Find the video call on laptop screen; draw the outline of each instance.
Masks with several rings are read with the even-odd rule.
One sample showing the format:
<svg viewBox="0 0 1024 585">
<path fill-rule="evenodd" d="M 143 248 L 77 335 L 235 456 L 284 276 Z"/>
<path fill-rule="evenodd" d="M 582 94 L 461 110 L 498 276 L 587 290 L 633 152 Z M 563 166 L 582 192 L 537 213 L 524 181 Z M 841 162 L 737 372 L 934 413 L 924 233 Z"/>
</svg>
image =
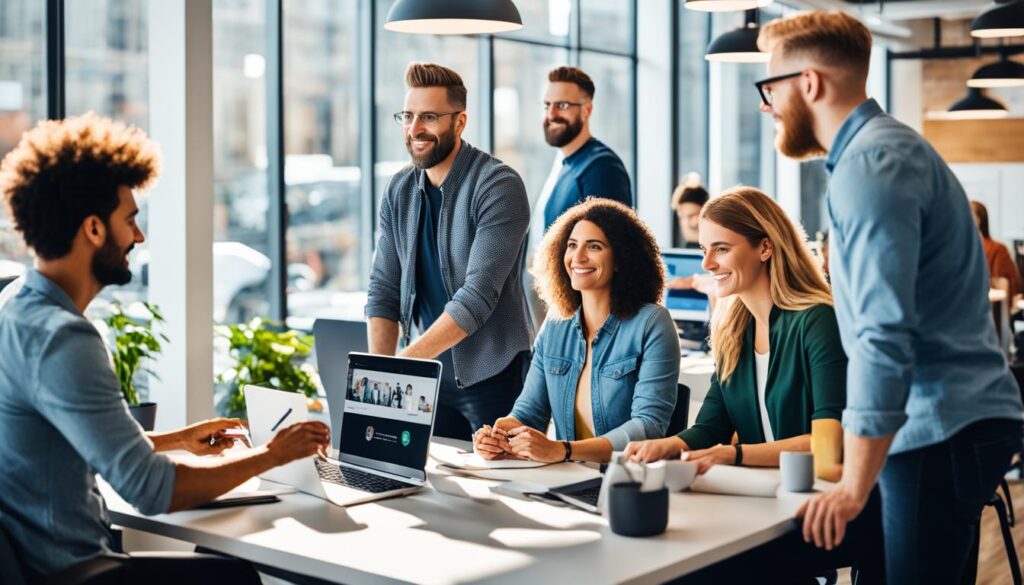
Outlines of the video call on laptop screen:
<svg viewBox="0 0 1024 585">
<path fill-rule="evenodd" d="M 398 367 L 381 368 L 354 360 L 350 363 L 339 449 L 344 461 L 348 455 L 415 469 L 422 469 L 426 460 L 437 393 L 438 366 L 430 362 L 405 362 Z M 375 361 L 373 357 L 363 356 L 362 360 Z"/>
<path fill-rule="evenodd" d="M 707 296 L 694 290 L 682 289 L 666 289 L 665 306 L 671 311 L 706 311 L 709 303 Z M 685 277 L 702 272 L 701 265 L 702 259 L 700 254 L 666 253 L 662 255 L 669 281 L 677 277 Z"/>
</svg>

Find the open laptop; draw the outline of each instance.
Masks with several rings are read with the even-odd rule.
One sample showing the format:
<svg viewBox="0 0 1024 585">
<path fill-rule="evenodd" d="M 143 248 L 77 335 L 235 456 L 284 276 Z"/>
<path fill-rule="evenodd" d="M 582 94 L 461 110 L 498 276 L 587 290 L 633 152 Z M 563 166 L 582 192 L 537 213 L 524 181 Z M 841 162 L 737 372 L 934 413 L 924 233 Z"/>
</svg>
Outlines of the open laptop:
<svg viewBox="0 0 1024 585">
<path fill-rule="evenodd" d="M 441 364 L 436 361 L 350 353 L 348 357 L 348 398 L 334 407 L 342 410 L 341 430 L 333 432 L 340 454 L 339 460 L 303 459 L 270 470 L 260 475 L 262 479 L 285 484 L 338 505 L 347 506 L 412 493 L 427 484 L 425 469 L 439 390 Z M 245 387 L 250 433 L 254 444 L 265 444 L 279 429 L 308 418 L 306 399 L 302 394 L 275 390 L 250 385 Z"/>
<path fill-rule="evenodd" d="M 695 290 L 673 289 L 666 289 L 664 303 L 678 327 L 682 346 L 687 349 L 700 349 L 707 337 L 706 325 L 710 317 L 710 303 L 707 296 Z M 671 249 L 662 251 L 661 255 L 666 268 L 667 276 L 669 280 L 679 277 L 684 277 L 703 272 L 701 265 L 703 258 L 703 251 L 695 249 Z"/>
<path fill-rule="evenodd" d="M 348 386 L 348 364 L 346 359 L 338 359 L 353 352 L 367 353 L 368 349 L 367 340 L 367 325 L 365 321 L 330 319 L 319 318 L 313 322 L 314 354 L 317 369 L 326 394 L 330 417 L 330 425 L 333 432 L 341 428 L 343 408 Z M 336 443 L 331 448 L 330 456 L 334 458 L 340 457 Z"/>
</svg>

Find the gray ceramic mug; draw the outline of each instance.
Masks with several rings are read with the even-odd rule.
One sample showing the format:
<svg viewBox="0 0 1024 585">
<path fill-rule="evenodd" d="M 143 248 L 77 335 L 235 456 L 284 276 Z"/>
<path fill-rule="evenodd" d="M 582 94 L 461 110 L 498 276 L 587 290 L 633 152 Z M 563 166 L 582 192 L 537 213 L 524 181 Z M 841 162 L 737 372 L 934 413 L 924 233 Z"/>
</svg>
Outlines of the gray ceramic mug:
<svg viewBox="0 0 1024 585">
<path fill-rule="evenodd" d="M 790 492 L 806 492 L 812 490 L 814 483 L 814 469 L 812 452 L 781 452 L 780 457 L 780 467 L 783 489 Z"/>
</svg>

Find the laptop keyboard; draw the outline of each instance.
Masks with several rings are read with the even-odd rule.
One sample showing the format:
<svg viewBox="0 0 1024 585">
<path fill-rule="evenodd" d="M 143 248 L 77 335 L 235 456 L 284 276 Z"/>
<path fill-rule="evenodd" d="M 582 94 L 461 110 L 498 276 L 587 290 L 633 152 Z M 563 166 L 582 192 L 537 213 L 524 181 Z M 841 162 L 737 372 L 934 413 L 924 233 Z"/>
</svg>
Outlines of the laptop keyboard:
<svg viewBox="0 0 1024 585">
<path fill-rule="evenodd" d="M 578 491 L 568 492 L 564 495 L 596 507 L 598 502 L 600 491 L 600 486 L 596 486 L 583 489 Z"/>
<path fill-rule="evenodd" d="M 377 475 L 352 468 L 344 467 L 320 459 L 314 458 L 319 476 L 324 481 L 372 493 L 378 493 L 411 487 L 410 485 L 387 477 Z"/>
</svg>

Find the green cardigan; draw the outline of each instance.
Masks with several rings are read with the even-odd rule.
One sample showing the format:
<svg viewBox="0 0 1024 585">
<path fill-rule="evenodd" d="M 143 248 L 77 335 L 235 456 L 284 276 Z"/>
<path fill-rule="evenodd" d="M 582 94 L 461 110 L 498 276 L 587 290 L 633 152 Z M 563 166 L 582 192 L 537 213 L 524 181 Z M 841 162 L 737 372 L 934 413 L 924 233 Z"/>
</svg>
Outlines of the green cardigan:
<svg viewBox="0 0 1024 585">
<path fill-rule="evenodd" d="M 846 379 L 847 359 L 841 345 L 834 309 L 827 305 L 817 305 L 802 311 L 786 311 L 773 306 L 769 327 L 770 353 L 765 401 L 769 420 L 776 440 L 811 433 L 811 419 L 840 419 L 846 400 Z M 719 444 L 730 444 L 734 431 L 742 444 L 765 443 L 758 401 L 754 352 L 755 324 L 752 319 L 746 331 L 737 367 L 726 383 L 720 383 L 717 374 L 713 375 L 710 387 L 694 426 L 678 434 L 691 449 L 703 449 Z"/>
</svg>

